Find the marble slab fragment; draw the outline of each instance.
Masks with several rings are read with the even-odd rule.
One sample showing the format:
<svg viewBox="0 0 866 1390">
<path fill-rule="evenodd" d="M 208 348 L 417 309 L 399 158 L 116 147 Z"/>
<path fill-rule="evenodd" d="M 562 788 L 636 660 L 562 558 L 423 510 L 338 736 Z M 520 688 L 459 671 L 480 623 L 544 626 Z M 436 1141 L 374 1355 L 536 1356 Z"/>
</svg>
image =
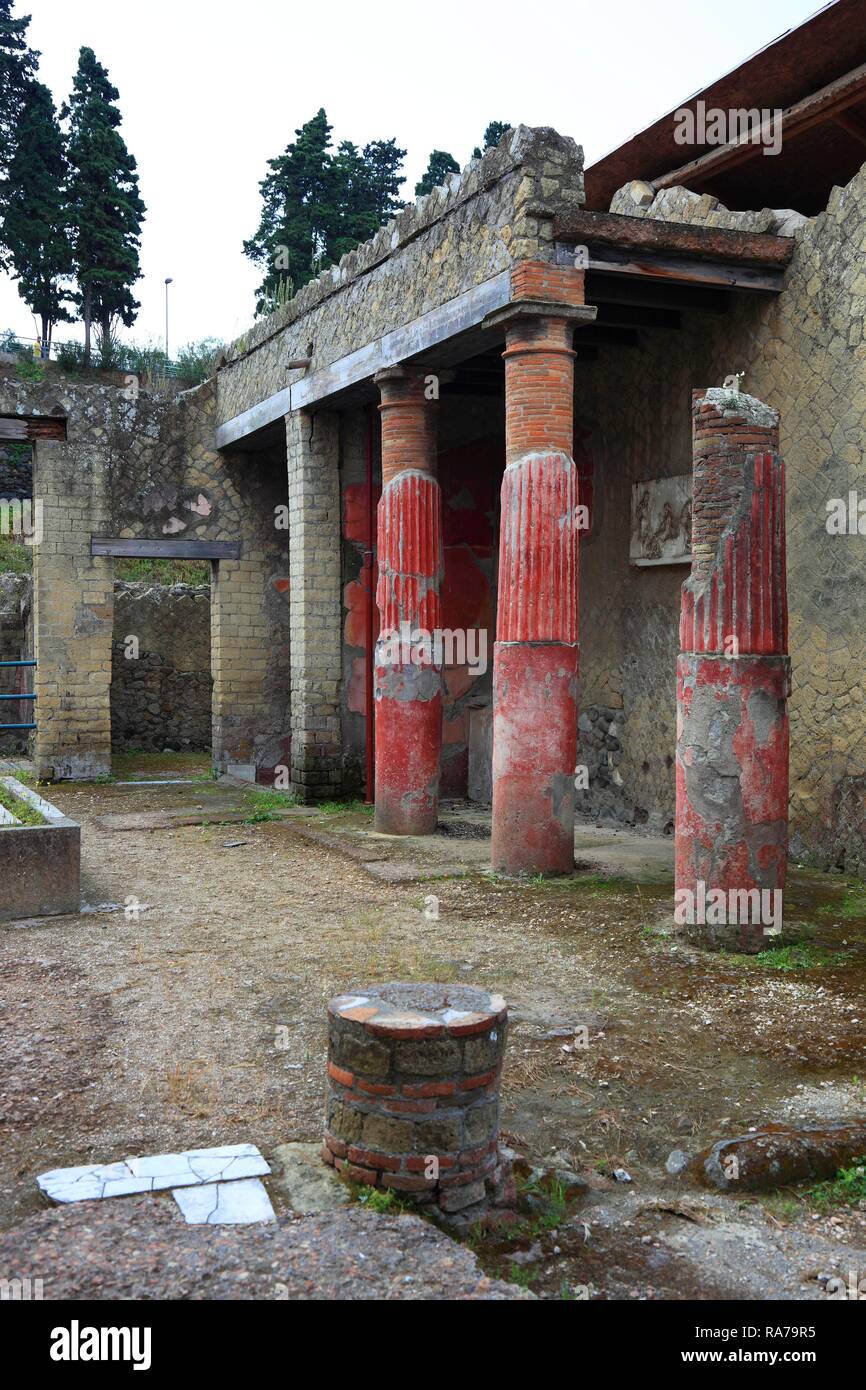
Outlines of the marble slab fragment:
<svg viewBox="0 0 866 1390">
<path fill-rule="evenodd" d="M 247 1224 L 275 1220 L 276 1216 L 265 1188 L 258 1178 L 175 1189 L 172 1194 L 183 1214 L 187 1224 Z"/>
<path fill-rule="evenodd" d="M 131 1158 L 110 1164 L 81 1166 L 51 1170 L 37 1177 L 38 1187 L 54 1202 L 65 1203 L 142 1193 L 230 1180 L 252 1178 L 270 1173 L 270 1168 L 256 1146 L 251 1144 L 238 1144 L 212 1148 Z"/>
</svg>

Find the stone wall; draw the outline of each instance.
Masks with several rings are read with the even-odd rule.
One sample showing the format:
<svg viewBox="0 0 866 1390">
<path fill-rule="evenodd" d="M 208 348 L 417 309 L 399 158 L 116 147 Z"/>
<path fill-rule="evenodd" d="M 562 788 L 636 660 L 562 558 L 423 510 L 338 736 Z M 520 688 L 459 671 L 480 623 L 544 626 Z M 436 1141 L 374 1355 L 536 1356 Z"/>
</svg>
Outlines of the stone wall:
<svg viewBox="0 0 866 1390">
<path fill-rule="evenodd" d="M 91 555 L 91 535 L 156 539 L 175 537 L 241 542 L 242 558 L 215 564 L 213 609 L 214 757 L 221 764 L 253 764 L 265 780 L 290 757 L 288 530 L 276 509 L 286 507 L 285 450 L 278 448 L 253 455 L 219 454 L 214 449 L 215 388 L 212 382 L 174 398 L 106 383 L 84 383 L 52 374 L 40 383 L 23 383 L 13 369 L 0 372 L 0 413 L 67 416 L 67 442 L 39 441 L 34 454 L 34 497 L 43 507 L 43 541 L 34 549 L 36 681 L 40 716 L 34 753 L 40 775 L 57 778 L 99 776 L 110 771 L 113 607 L 113 560 Z"/>
<path fill-rule="evenodd" d="M 14 449 L 8 446 L 4 447 L 0 444 L 0 499 L 11 500 L 24 500 L 32 497 L 33 477 L 33 468 L 31 452 L 28 448 Z"/>
<path fill-rule="evenodd" d="M 181 751 L 210 750 L 212 708 L 210 586 L 164 585 L 116 583 L 114 595 L 114 638 L 112 652 L 111 710 L 112 748 L 132 748 L 159 752 L 166 748 Z"/>
<path fill-rule="evenodd" d="M 682 331 L 655 329 L 638 352 L 602 348 L 597 362 L 581 362 L 577 331 L 576 412 L 598 440 L 596 491 L 604 493 L 603 525 L 583 545 L 581 564 L 581 710 L 593 706 L 623 711 L 623 796 L 659 830 L 674 818 L 674 678 L 682 567 L 632 568 L 628 562 L 630 487 L 636 481 L 690 470 L 690 392 L 695 385 L 720 384 L 729 373 L 745 369 L 744 389 L 781 412 L 781 450 L 787 470 L 788 583 L 793 690 L 791 700 L 791 827 L 793 853 L 862 873 L 866 867 L 866 766 L 864 678 L 866 667 L 866 625 L 863 621 L 866 536 L 827 534 L 827 503 L 863 486 L 863 442 L 866 437 L 866 267 L 866 166 L 845 189 L 835 189 L 826 211 L 796 229 L 794 255 L 781 296 L 733 295 L 728 314 L 685 312 Z"/>
</svg>

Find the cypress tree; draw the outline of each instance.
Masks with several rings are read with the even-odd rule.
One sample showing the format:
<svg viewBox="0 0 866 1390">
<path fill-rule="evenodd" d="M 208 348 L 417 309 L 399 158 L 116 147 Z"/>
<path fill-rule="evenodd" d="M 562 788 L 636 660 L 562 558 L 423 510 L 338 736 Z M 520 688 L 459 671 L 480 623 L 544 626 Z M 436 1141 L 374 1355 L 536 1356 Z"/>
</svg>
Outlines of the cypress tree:
<svg viewBox="0 0 866 1390">
<path fill-rule="evenodd" d="M 254 236 L 243 243 L 245 254 L 265 273 L 258 289 L 257 312 L 265 312 L 280 296 L 287 282 L 296 290 L 313 278 L 327 261 L 328 242 L 336 222 L 336 211 L 333 201 L 335 188 L 330 148 L 332 131 L 323 108 L 314 117 L 295 132 L 297 139 L 288 145 L 283 154 L 268 162 L 269 172 L 260 183 L 263 205 L 259 227 Z"/>
<path fill-rule="evenodd" d="M 113 326 L 119 318 L 127 327 L 133 325 L 139 306 L 132 294 L 132 287 L 141 275 L 139 259 L 141 226 L 146 209 L 139 195 L 136 163 L 118 130 L 123 117 L 116 105 L 119 94 L 91 48 L 82 47 L 71 98 L 60 114 L 69 121 L 68 155 L 70 166 L 69 199 L 75 272 L 78 289 L 76 299 L 85 325 L 85 363 L 90 361 L 91 326 L 95 321 L 101 328 L 103 347 L 109 340 Z"/>
<path fill-rule="evenodd" d="M 442 184 L 449 173 L 460 173 L 460 167 L 451 154 L 440 150 L 434 150 L 430 155 L 427 168 L 422 178 L 415 186 L 415 192 L 417 196 L 429 194 L 437 186 Z"/>
<path fill-rule="evenodd" d="M 0 244 L 0 269 L 8 268 L 9 260 L 4 254 L 5 246 L 3 231 L 6 203 L 6 189 L 10 168 L 18 142 L 18 136 L 28 85 L 36 71 L 39 55 L 28 47 L 26 37 L 30 16 L 15 19 L 12 14 L 13 0 L 0 0 Z"/>
<path fill-rule="evenodd" d="M 59 321 L 72 322 L 64 304 L 71 297 L 60 282 L 72 273 L 72 254 L 67 232 L 65 194 L 67 171 L 63 140 L 51 95 L 45 84 L 33 80 L 28 86 L 19 126 L 19 137 L 8 172 L 4 233 L 13 275 L 18 281 L 19 294 L 41 322 L 42 356 L 49 356 L 53 326 Z"/>
</svg>

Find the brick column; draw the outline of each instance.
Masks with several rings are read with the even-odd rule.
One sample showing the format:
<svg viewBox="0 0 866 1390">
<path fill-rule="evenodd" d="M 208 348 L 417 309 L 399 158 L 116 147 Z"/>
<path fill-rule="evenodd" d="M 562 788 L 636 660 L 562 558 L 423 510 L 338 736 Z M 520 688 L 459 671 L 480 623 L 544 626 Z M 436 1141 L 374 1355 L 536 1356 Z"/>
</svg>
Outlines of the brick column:
<svg viewBox="0 0 866 1390">
<path fill-rule="evenodd" d="M 755 952 L 772 942 L 774 901 L 780 910 L 786 875 L 788 836 L 788 720 L 786 702 L 789 690 L 785 548 L 784 465 L 779 455 L 779 414 L 748 395 L 714 388 L 693 393 L 693 545 L 691 577 L 683 585 L 677 689 L 676 820 L 676 881 L 679 918 L 701 943 Z"/>
<path fill-rule="evenodd" d="M 433 833 L 437 825 L 442 727 L 442 672 L 433 655 L 418 643 L 418 634 L 431 638 L 440 625 L 440 586 L 443 564 L 440 487 L 436 475 L 435 404 L 425 398 L 424 376 L 397 367 L 376 374 L 381 396 L 383 492 L 378 507 L 378 567 L 377 601 L 380 612 L 380 635 L 376 645 L 375 674 L 376 730 L 375 825 L 383 833 L 416 835 Z"/>
<path fill-rule="evenodd" d="M 573 329 L 576 322 L 592 320 L 596 310 L 583 305 L 583 274 L 574 268 L 525 261 L 512 271 L 513 302 L 486 322 L 505 324 L 506 466 L 502 487 L 497 638 L 494 649 L 492 862 L 495 869 L 507 873 L 571 873 L 574 861 L 574 781 L 577 750 L 578 601 L 578 488 L 573 456 Z"/>
<path fill-rule="evenodd" d="M 293 789 L 307 802 L 329 798 L 342 784 L 342 756 L 339 693 L 341 674 L 341 561 L 339 465 L 339 416 L 336 412 L 299 410 L 286 417 L 288 461 L 291 708 L 291 778 Z"/>
</svg>

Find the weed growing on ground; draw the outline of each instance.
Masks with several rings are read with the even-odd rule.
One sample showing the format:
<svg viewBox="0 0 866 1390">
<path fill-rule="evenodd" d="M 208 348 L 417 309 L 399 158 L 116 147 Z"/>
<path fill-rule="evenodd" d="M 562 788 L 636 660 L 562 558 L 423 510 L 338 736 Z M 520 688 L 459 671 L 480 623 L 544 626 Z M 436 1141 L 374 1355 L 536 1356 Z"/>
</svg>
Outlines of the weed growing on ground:
<svg viewBox="0 0 866 1390">
<path fill-rule="evenodd" d="M 835 952 L 806 941 L 800 941 L 768 949 L 755 955 L 747 955 L 730 952 L 718 952 L 719 959 L 742 968 L 767 970 L 776 969 L 789 973 L 807 969 L 832 967 L 844 964 L 850 954 L 845 951 Z"/>
<path fill-rule="evenodd" d="M 805 1197 L 816 1211 L 824 1212 L 838 1206 L 854 1206 L 866 1201 L 866 1156 L 855 1161 L 852 1166 L 840 1169 L 835 1178 L 820 1183 L 806 1190 Z"/>
<path fill-rule="evenodd" d="M 47 823 L 41 813 L 34 807 L 17 797 L 1 783 L 0 786 L 0 804 L 15 817 L 22 825 L 31 826 L 43 826 Z"/>
<path fill-rule="evenodd" d="M 298 798 L 290 793 L 265 788 L 246 791 L 244 799 L 250 813 L 245 819 L 245 824 L 257 824 L 279 819 L 279 812 L 298 804 Z"/>
</svg>

